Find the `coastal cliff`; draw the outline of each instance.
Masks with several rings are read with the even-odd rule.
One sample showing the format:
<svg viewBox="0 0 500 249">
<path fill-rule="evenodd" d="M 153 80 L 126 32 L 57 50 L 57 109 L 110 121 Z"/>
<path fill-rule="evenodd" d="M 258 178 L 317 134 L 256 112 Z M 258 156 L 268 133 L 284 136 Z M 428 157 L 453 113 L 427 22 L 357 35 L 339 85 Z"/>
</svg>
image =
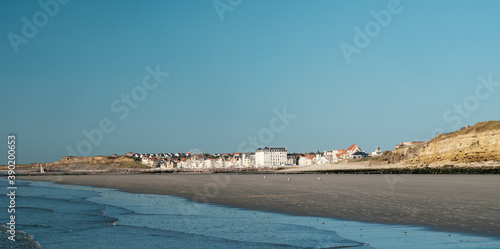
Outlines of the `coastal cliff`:
<svg viewBox="0 0 500 249">
<path fill-rule="evenodd" d="M 439 135 L 427 142 L 408 146 L 402 146 L 386 153 L 383 156 L 391 163 L 401 163 L 406 165 L 421 166 L 467 165 L 476 164 L 500 164 L 500 121 L 485 121 L 477 124 L 471 127 L 464 128 L 455 132 Z"/>
</svg>

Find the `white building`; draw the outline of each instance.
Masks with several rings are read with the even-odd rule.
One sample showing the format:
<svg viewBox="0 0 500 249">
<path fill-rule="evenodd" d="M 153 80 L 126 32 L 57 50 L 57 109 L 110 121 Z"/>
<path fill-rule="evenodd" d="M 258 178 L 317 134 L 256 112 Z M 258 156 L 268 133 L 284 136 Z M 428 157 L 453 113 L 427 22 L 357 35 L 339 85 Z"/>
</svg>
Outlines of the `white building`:
<svg viewBox="0 0 500 249">
<path fill-rule="evenodd" d="M 142 160 L 142 164 L 143 164 L 150 167 L 157 167 L 159 165 L 158 162 L 157 158 L 153 157 L 149 158 L 147 157 L 143 157 Z"/>
<path fill-rule="evenodd" d="M 287 149 L 285 148 L 270 148 L 266 147 L 262 149 L 261 148 L 257 149 L 255 153 L 255 163 L 257 167 L 270 166 L 281 166 L 286 164 L 287 162 Z"/>
<path fill-rule="evenodd" d="M 327 164 L 329 163 L 328 159 L 326 155 L 326 150 L 323 154 L 319 153 L 316 154 L 316 164 Z"/>
<path fill-rule="evenodd" d="M 338 155 L 338 150 L 334 150 L 332 151 L 326 151 L 324 152 L 324 156 L 327 160 L 327 163 L 336 163 L 338 162 L 337 153 Z"/>
<path fill-rule="evenodd" d="M 248 153 L 244 153 L 242 156 L 242 164 L 244 168 L 246 168 L 250 167 L 250 158 Z"/>
<path fill-rule="evenodd" d="M 204 168 L 209 169 L 215 166 L 215 161 L 214 159 L 210 159 L 206 158 L 208 159 L 204 159 L 203 166 Z"/>
<path fill-rule="evenodd" d="M 382 154 L 382 150 L 381 152 L 380 147 L 376 147 L 376 150 L 375 151 L 370 153 L 370 156 L 374 157 L 377 156 L 381 156 Z"/>
<path fill-rule="evenodd" d="M 299 156 L 298 164 L 299 166 L 303 166 L 312 165 L 314 160 L 313 160 L 315 156 L 311 154 L 306 154 L 303 156 Z"/>
</svg>

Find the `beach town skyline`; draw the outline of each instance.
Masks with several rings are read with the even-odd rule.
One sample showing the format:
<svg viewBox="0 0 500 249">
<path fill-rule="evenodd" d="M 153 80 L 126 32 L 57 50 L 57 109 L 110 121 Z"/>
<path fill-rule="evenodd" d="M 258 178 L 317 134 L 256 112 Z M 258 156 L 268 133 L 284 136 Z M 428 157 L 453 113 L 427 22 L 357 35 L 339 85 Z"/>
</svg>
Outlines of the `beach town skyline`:
<svg viewBox="0 0 500 249">
<path fill-rule="evenodd" d="M 500 248 L 500 119 L 497 111 L 500 104 L 500 1 L 484 0 L 315 0 L 196 0 L 134 1 L 130 0 L 82 1 L 61 0 L 3 1 L 0 10 L 0 78 L 1 132 L 7 149 L 0 166 L 1 206 L 0 248 L 118 248 L 357 248 L 361 249 L 440 248 Z"/>
<path fill-rule="evenodd" d="M 56 161 L 74 151 L 81 156 L 123 154 L 129 151 L 188 151 L 196 147 L 206 153 L 248 151 L 254 136 L 262 147 L 288 146 L 289 151 L 322 151 L 355 143 L 370 150 L 379 147 L 386 151 L 402 141 L 427 141 L 437 133 L 454 131 L 465 125 L 495 119 L 492 115 L 500 104 L 498 95 L 500 71 L 497 61 L 500 53 L 496 48 L 500 41 L 497 12 L 500 3 L 492 1 L 424 1 L 388 0 L 351 2 L 347 1 L 318 1 L 313 4 L 306 1 L 281 2 L 240 1 L 188 2 L 173 1 L 140 3 L 131 1 L 103 3 L 47 0 L 38 2 L 24 1 L 8 1 L 0 11 L 0 31 L 4 36 L 0 43 L 2 57 L 0 79 L 5 83 L 0 95 L 2 106 L 9 107 L 1 113 L 10 120 L 0 123 L 2 135 L 18 134 L 19 163 Z M 97 129 L 102 133 L 102 139 L 96 135 L 94 143 L 86 136 Z"/>
</svg>

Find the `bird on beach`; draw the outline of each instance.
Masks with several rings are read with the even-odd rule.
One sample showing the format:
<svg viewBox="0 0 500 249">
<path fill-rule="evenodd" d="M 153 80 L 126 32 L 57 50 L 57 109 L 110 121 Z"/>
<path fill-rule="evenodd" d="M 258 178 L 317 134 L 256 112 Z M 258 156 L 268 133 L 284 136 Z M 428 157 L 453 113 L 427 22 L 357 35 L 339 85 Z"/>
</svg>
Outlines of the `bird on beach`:
<svg viewBox="0 0 500 249">
<path fill-rule="evenodd" d="M 320 178 L 317 179 L 320 180 Z"/>
<path fill-rule="evenodd" d="M 266 178 L 266 176 L 263 177 Z"/>
<path fill-rule="evenodd" d="M 286 179 L 289 180 L 290 180 L 290 178 Z"/>
</svg>

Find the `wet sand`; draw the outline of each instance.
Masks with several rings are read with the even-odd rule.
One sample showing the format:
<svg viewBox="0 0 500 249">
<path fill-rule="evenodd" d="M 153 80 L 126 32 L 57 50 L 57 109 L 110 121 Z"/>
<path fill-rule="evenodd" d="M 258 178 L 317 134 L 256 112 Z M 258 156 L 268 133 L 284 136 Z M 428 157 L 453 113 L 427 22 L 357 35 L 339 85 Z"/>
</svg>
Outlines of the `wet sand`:
<svg viewBox="0 0 500 249">
<path fill-rule="evenodd" d="M 82 175 L 17 177 L 24 180 L 52 181 L 62 184 L 83 185 L 117 189 L 134 193 L 162 194 L 184 197 L 191 200 L 231 206 L 297 215 L 328 217 L 350 220 L 392 224 L 403 224 L 423 226 L 445 231 L 468 233 L 500 237 L 500 176 L 496 175 L 352 175 L 284 174 L 175 174 L 157 175 L 140 174 L 136 175 Z"/>
</svg>

